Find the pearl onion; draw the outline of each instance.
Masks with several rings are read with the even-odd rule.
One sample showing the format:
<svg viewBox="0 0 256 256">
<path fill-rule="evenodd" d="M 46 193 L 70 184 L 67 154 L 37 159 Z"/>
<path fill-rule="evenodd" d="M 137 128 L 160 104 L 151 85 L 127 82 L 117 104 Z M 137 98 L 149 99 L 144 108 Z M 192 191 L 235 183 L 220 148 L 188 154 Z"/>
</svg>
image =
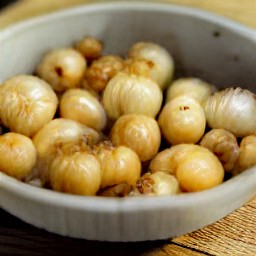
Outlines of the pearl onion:
<svg viewBox="0 0 256 256">
<path fill-rule="evenodd" d="M 75 121 L 62 118 L 58 118 L 53 120 L 47 124 L 34 136 L 33 141 L 37 149 L 39 157 L 43 156 L 42 157 L 50 155 L 56 151 L 57 147 L 63 145 L 67 143 L 73 142 L 74 144 L 78 142 L 83 138 L 89 141 L 93 144 L 95 142 L 99 139 L 99 134 L 94 130 L 82 125 Z"/>
<path fill-rule="evenodd" d="M 71 88 L 79 87 L 85 72 L 87 64 L 84 58 L 81 53 L 80 53 L 74 49 L 70 48 L 61 48 L 59 49 L 53 50 L 46 54 L 37 68 L 36 72 L 37 72 L 38 76 L 47 81 L 52 87 L 55 91 L 60 92 L 64 91 Z"/>
<path fill-rule="evenodd" d="M 90 87 L 97 92 L 102 92 L 105 88 L 110 79 L 120 71 L 123 69 L 124 64 L 124 60 L 118 56 L 112 55 L 107 55 L 93 61 L 91 65 L 86 71 L 85 75 L 85 79 L 88 83 L 84 85 Z"/>
<path fill-rule="evenodd" d="M 219 159 L 223 166 L 226 172 L 227 171 L 231 171 L 234 167 L 238 158 L 239 154 L 239 148 L 236 137 L 230 132 L 226 130 L 222 129 L 212 129 L 212 130 L 205 134 L 202 139 L 200 143 L 200 145 L 207 148 L 213 152 Z"/>
<path fill-rule="evenodd" d="M 156 68 L 155 67 L 155 63 L 150 60 L 145 58 L 139 57 L 132 57 L 134 58 L 129 58 L 125 60 L 124 64 L 124 68 L 122 71 L 126 73 L 141 76 L 154 80 L 153 74 L 152 73 L 152 69 Z M 156 80 L 155 82 L 157 82 Z"/>
<path fill-rule="evenodd" d="M 199 191 L 213 187 L 219 185 L 223 180 L 224 174 L 224 170 L 221 163 L 215 155 L 208 149 L 198 145 L 188 144 L 180 144 L 164 150 L 157 155 L 151 162 L 149 168 L 150 172 L 158 172 L 160 171 L 175 175 L 183 191 L 192 192 Z"/>
<path fill-rule="evenodd" d="M 69 119 L 74 120 L 80 123 L 96 130 L 100 131 L 105 127 L 107 119 L 105 111 L 98 99 L 88 92 L 84 90 L 80 89 L 68 89 L 62 96 L 60 102 L 60 113 L 61 117 Z"/>
<path fill-rule="evenodd" d="M 188 152 L 196 150 L 199 146 L 198 145 L 190 144 L 179 144 L 174 146 L 173 146 L 162 151 L 157 154 L 151 161 L 149 166 L 149 170 L 152 172 L 157 172 L 159 171 L 164 172 L 175 175 L 178 164 L 185 158 Z"/>
<path fill-rule="evenodd" d="M 77 50 L 88 60 L 91 60 L 96 59 L 100 57 L 102 53 L 102 47 L 103 49 L 102 43 L 98 40 L 92 37 L 88 36 L 87 36 L 83 38 L 83 39 L 76 43 L 75 48 Z"/>
<path fill-rule="evenodd" d="M 240 151 L 238 163 L 239 167 L 240 170 L 244 170 L 255 165 L 256 165 L 256 135 L 251 135 L 243 138 L 240 144 Z"/>
<path fill-rule="evenodd" d="M 114 147 L 109 144 L 103 144 L 105 143 L 99 145 L 95 148 L 96 154 L 101 164 L 102 171 L 102 175 L 101 188 L 106 188 L 106 187 L 125 183 L 129 185 L 134 185 L 140 176 L 141 170 L 141 163 L 137 155 L 133 150 L 129 148 L 124 146 Z"/>
<path fill-rule="evenodd" d="M 40 129 L 33 139 L 34 145 L 36 146 L 38 157 L 38 165 L 37 170 L 38 174 L 45 183 L 49 183 L 49 164 L 52 160 L 65 144 L 69 144 L 70 143 L 74 145 L 78 143 L 84 139 L 89 144 L 94 144 L 99 138 L 99 134 L 95 131 L 72 120 L 63 119 L 63 118 L 53 120 Z"/>
<path fill-rule="evenodd" d="M 152 68 L 150 72 L 151 73 L 150 77 L 158 84 L 160 88 L 164 90 L 169 84 L 173 76 L 174 70 L 174 62 L 171 56 L 167 51 L 166 49 L 159 45 L 151 42 L 138 42 L 132 46 L 129 52 L 129 57 L 133 58 L 136 57 L 141 57 L 150 60 L 154 65 Z"/>
<path fill-rule="evenodd" d="M 221 163 L 218 159 L 212 152 L 207 149 L 199 146 L 196 150 L 191 151 L 187 153 L 185 158 L 177 165 L 176 176 L 183 191 L 189 192 L 193 192 L 200 191 L 212 188 L 222 183 L 224 176 L 224 170 Z"/>
<path fill-rule="evenodd" d="M 154 118 L 159 111 L 161 107 L 163 96 L 161 91 L 155 82 L 149 79 L 145 78 L 141 76 L 132 75 L 120 72 L 110 80 L 103 94 L 103 104 L 107 112 L 108 116 L 112 119 L 116 119 L 120 116 L 124 114 L 143 114 Z"/>
<path fill-rule="evenodd" d="M 244 137 L 250 135 L 256 134 L 256 98 L 254 94 L 246 89 L 239 88 L 227 88 L 223 90 L 216 92 L 210 97 L 208 99 L 205 105 L 205 111 L 206 117 L 209 127 L 214 128 L 226 129 L 231 132 L 237 137 Z"/>
<path fill-rule="evenodd" d="M 32 142 L 30 138 L 20 134 L 10 132 L 0 136 L 0 171 L 1 171 L 17 179 L 22 180 L 27 177 L 30 173 L 36 161 L 36 149 Z"/>
<path fill-rule="evenodd" d="M 167 91 L 166 102 L 168 102 L 176 97 L 184 95 L 191 97 L 198 101 L 201 105 L 205 105 L 204 104 L 207 99 L 211 94 L 213 91 L 214 87 L 200 79 L 196 78 L 190 78 L 181 78 L 177 80 L 176 80 L 168 87 Z"/>
<path fill-rule="evenodd" d="M 56 95 L 48 84 L 44 81 L 36 77 L 27 75 L 19 75 L 5 81 L 0 87 L 0 118 L 3 124 L 12 131 L 28 136 L 33 136 L 39 129 L 53 118 L 57 108 L 58 100 Z"/>
<path fill-rule="evenodd" d="M 152 118 L 144 115 L 134 114 L 127 114 L 129 115 L 124 115 L 118 118 L 113 127 L 111 131 L 111 140 L 115 146 L 124 145 L 134 150 L 138 155 L 141 161 L 146 161 L 152 159 L 157 152 L 160 146 L 161 141 L 161 137 L 160 130 L 156 121 Z"/>
<path fill-rule="evenodd" d="M 53 161 L 50 166 L 50 183 L 53 189 L 57 191 L 68 193 L 91 196 L 96 194 L 100 187 L 101 177 L 101 169 L 100 164 L 97 158 L 93 155 L 87 152 L 76 152 L 70 155 L 61 155 L 56 157 Z"/>
<path fill-rule="evenodd" d="M 180 96 L 167 103 L 162 110 L 159 117 L 158 122 L 161 130 L 164 136 L 170 144 L 191 143 L 197 143 L 203 135 L 205 130 L 206 125 L 206 121 L 204 111 L 200 104 L 192 98 L 185 96 Z"/>
<path fill-rule="evenodd" d="M 179 184 L 175 176 L 169 174 L 164 172 L 158 171 L 159 172 L 150 173 L 146 173 L 137 181 L 136 186 L 140 193 L 150 195 L 158 195 L 156 196 L 171 195 L 178 194 L 180 191 Z"/>
</svg>

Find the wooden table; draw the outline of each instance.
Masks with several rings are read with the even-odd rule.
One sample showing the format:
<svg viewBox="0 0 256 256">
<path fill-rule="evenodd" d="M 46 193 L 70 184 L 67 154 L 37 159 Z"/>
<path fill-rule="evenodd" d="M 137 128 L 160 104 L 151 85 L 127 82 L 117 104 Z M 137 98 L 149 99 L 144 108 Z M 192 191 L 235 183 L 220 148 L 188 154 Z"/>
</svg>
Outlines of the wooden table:
<svg viewBox="0 0 256 256">
<path fill-rule="evenodd" d="M 195 232 L 175 238 L 162 241 L 131 243 L 111 243 L 81 240 L 58 236 L 39 229 L 25 223 L 12 216 L 3 210 L 0 210 L 0 255 L 64 255 L 123 255 L 166 256 L 166 255 L 177 256 L 200 256 L 205 255 L 224 256 L 228 255 L 237 256 L 256 256 L 256 197 L 245 205 L 231 214 L 215 223 Z M 256 0 L 216 0 L 212 1 L 208 0 L 167 0 L 161 2 L 167 2 L 191 6 L 208 10 L 228 17 L 252 27 L 256 28 Z M 0 21 L 0 29 L 17 21 L 25 19 L 29 17 L 63 8 L 70 6 L 93 1 L 79 0 L 21 0 L 1 12 Z"/>
</svg>

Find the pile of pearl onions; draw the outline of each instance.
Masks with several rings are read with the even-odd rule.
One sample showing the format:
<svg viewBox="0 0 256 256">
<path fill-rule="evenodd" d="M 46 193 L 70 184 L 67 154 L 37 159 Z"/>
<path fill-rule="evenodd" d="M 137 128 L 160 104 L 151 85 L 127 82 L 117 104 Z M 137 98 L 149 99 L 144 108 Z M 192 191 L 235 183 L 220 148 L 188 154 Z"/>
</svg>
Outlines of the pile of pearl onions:
<svg viewBox="0 0 256 256">
<path fill-rule="evenodd" d="M 162 110 L 158 119 L 158 123 L 163 134 L 166 139 L 169 143 L 173 145 L 183 143 L 197 143 L 203 135 L 205 131 L 206 123 L 205 115 L 202 106 L 195 100 L 187 96 L 180 96 L 175 98 L 166 104 Z"/>
<path fill-rule="evenodd" d="M 175 175 L 177 167 L 177 166 L 184 158 L 188 152 L 197 149 L 198 146 L 193 144 L 179 144 L 163 150 L 159 152 L 158 153 L 151 161 L 149 166 L 149 170 L 152 172 L 159 172 L 157 171 L 165 172 L 170 174 Z"/>
<path fill-rule="evenodd" d="M 80 83 L 83 78 L 87 65 L 86 61 L 82 54 L 74 49 L 70 48 L 61 48 L 50 51 L 46 54 L 38 66 L 36 71 L 37 75 L 49 83 L 56 92 L 62 92 L 68 89 L 73 88 L 79 87 Z"/>
<path fill-rule="evenodd" d="M 170 86 L 168 87 L 167 91 L 166 102 L 168 102 L 176 97 L 184 95 L 186 95 L 193 98 L 198 101 L 202 106 L 211 94 L 213 92 L 214 88 L 213 86 L 200 79 L 191 77 L 188 78 L 181 78 L 172 82 Z"/>
<path fill-rule="evenodd" d="M 60 102 L 60 113 L 61 117 L 69 119 L 74 120 L 80 123 L 96 130 L 100 131 L 105 127 L 107 119 L 105 111 L 103 107 L 96 97 L 89 92 L 81 89 L 68 89 L 62 96 Z"/>
<path fill-rule="evenodd" d="M 76 121 L 59 118 L 51 121 L 39 130 L 37 134 L 33 137 L 33 142 L 37 150 L 39 167 L 38 168 L 39 176 L 45 183 L 49 183 L 49 172 L 48 168 L 51 161 L 56 155 L 63 145 L 70 143 L 76 144 L 77 143 L 84 139 L 85 140 L 92 144 L 96 142 L 99 138 L 99 134 L 91 128 L 84 126 Z"/>
<path fill-rule="evenodd" d="M 58 100 L 56 95 L 50 86 L 44 81 L 34 76 L 26 75 L 18 75 L 3 82 L 0 88 L 0 119 L 4 126 L 8 127 L 12 132 L 16 132 L 30 137 L 34 135 L 39 129 L 53 118 L 57 108 Z"/>
<path fill-rule="evenodd" d="M 113 127 L 111 131 L 111 135 L 110 135 L 112 143 L 117 146 L 124 145 L 134 150 L 138 155 L 141 161 L 146 161 L 152 159 L 158 151 L 160 146 L 161 140 L 161 135 L 160 130 L 156 121 L 152 118 L 144 115 L 134 114 L 128 114 L 122 116 L 118 118 Z"/>
<path fill-rule="evenodd" d="M 91 196 L 96 194 L 100 187 L 101 177 L 101 169 L 100 164 L 97 158 L 93 155 L 88 152 L 76 152 L 69 155 L 60 155 L 55 158 L 51 164 L 49 169 L 50 175 L 50 184 L 54 190 L 67 193 Z"/>
<path fill-rule="evenodd" d="M 129 114 L 133 113 L 138 114 L 143 114 L 154 118 L 160 110 L 163 98 L 162 92 L 156 83 L 151 80 L 141 76 L 137 76 L 132 74 L 128 74 L 120 72 L 112 78 L 107 85 L 104 91 L 103 96 L 103 104 L 109 117 L 114 120 L 124 114 Z"/>
<path fill-rule="evenodd" d="M 237 137 L 242 137 L 254 134 L 256 134 L 256 100 L 255 95 L 251 92 L 245 89 L 237 88 L 228 88 L 221 91 L 216 92 L 215 94 L 208 98 L 205 107 L 206 118 L 209 126 L 212 128 L 220 128 L 225 129 L 233 133 Z"/>
<path fill-rule="evenodd" d="M 153 62 L 153 66 L 150 70 L 150 78 L 157 83 L 162 90 L 164 90 L 169 84 L 172 79 L 174 71 L 174 62 L 171 55 L 168 52 L 165 48 L 155 43 L 149 42 L 139 42 L 135 44 L 134 44 L 129 51 L 129 57 L 132 58 L 136 58 L 138 57 L 147 59 Z"/>
<path fill-rule="evenodd" d="M 91 143 L 96 142 L 99 138 L 99 134 L 95 131 L 75 121 L 62 118 L 58 118 L 51 121 L 47 124 L 34 136 L 33 141 L 37 149 L 38 155 L 40 157 L 50 156 L 57 151 L 59 145 L 61 146 L 67 143 L 76 143 L 83 139 L 91 140 Z"/>
<path fill-rule="evenodd" d="M 0 136 L 0 171 L 5 173 L 19 180 L 26 178 L 30 173 L 36 161 L 36 149 L 31 139 L 21 134 L 15 133 L 10 132 Z"/>
<path fill-rule="evenodd" d="M 224 176 L 224 170 L 221 163 L 217 157 L 208 149 L 198 145 L 190 144 L 179 144 L 171 147 L 160 152 L 156 156 L 151 162 L 149 168 L 151 172 L 155 172 L 162 171 L 174 175 L 177 179 L 182 190 L 188 192 L 194 192 L 208 189 L 216 186 L 222 183 Z"/>
</svg>

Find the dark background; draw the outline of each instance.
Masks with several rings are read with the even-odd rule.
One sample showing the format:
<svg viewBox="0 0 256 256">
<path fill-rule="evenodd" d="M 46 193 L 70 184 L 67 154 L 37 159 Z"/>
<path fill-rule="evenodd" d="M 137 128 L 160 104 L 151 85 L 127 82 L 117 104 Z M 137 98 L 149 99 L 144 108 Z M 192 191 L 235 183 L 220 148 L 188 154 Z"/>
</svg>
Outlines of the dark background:
<svg viewBox="0 0 256 256">
<path fill-rule="evenodd" d="M 2 8 L 7 6 L 9 4 L 16 2 L 15 0 L 1 0 L 0 3 L 0 9 L 2 9 Z"/>
</svg>

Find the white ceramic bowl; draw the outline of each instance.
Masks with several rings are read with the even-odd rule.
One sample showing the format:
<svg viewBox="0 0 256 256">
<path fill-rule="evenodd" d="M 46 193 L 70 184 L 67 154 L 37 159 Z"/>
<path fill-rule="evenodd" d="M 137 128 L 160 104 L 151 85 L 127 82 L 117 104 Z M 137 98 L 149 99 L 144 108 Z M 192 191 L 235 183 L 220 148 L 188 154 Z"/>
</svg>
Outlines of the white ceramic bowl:
<svg viewBox="0 0 256 256">
<path fill-rule="evenodd" d="M 103 40 L 106 47 L 106 52 L 122 54 L 135 42 L 141 40 L 149 40 L 159 43 L 165 47 L 173 54 L 177 67 L 177 72 L 186 76 L 191 75 L 200 77 L 220 86 L 238 85 L 249 88 L 255 92 L 256 88 L 255 58 L 256 46 L 255 31 L 220 17 L 201 11 L 177 6 L 147 3 L 111 3 L 109 4 L 89 5 L 56 13 L 24 22 L 2 31 L 0 37 L 0 81 L 20 73 L 31 73 L 43 54 L 51 48 L 69 45 L 85 35 L 92 35 Z M 216 188 L 202 192 L 173 196 L 153 198 L 124 198 L 120 199 L 108 198 L 73 196 L 27 185 L 0 173 L 0 206 L 21 219 L 31 224 L 62 235 L 96 240 L 115 241 L 137 241 L 163 239 L 183 234 L 198 229 L 216 221 L 242 205 L 256 194 L 256 166 L 231 179 Z"/>
</svg>

